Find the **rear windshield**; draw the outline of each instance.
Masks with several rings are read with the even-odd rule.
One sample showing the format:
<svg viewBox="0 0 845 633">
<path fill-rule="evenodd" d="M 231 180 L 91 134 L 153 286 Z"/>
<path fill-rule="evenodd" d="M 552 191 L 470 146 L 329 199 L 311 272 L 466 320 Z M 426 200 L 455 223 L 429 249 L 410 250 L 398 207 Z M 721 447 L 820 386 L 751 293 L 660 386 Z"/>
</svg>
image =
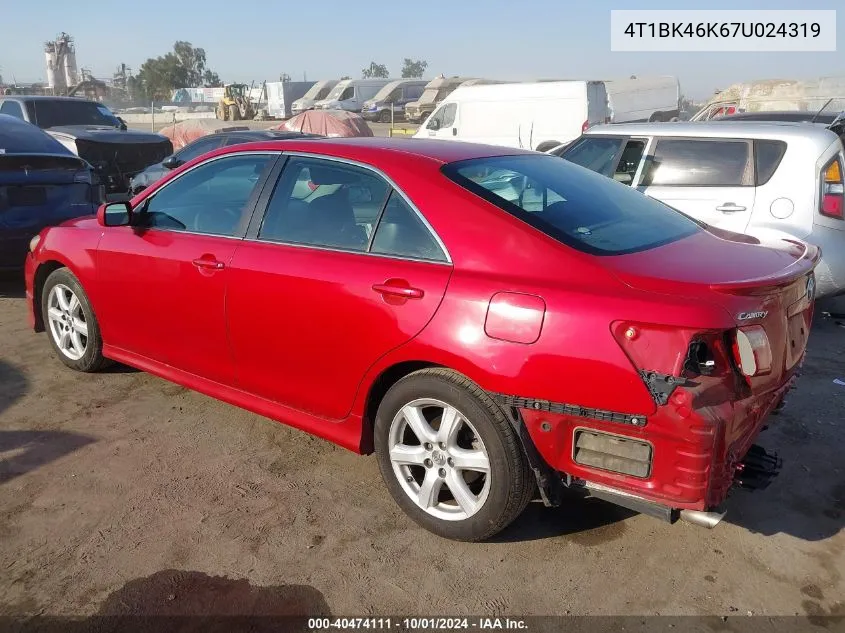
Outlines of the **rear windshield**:
<svg viewBox="0 0 845 633">
<path fill-rule="evenodd" d="M 598 255 L 619 255 L 650 249 L 682 239 L 701 230 L 694 221 L 681 213 L 622 184 L 553 156 L 537 154 L 472 159 L 448 164 L 442 168 L 445 175 L 460 185 L 555 239 L 581 251 Z"/>
<path fill-rule="evenodd" d="M 70 151 L 42 130 L 26 122 L 5 115 L 0 117 L 0 155 L 23 153 L 62 154 L 73 155 Z"/>
<path fill-rule="evenodd" d="M 115 116 L 107 107 L 99 103 L 84 101 L 39 99 L 31 101 L 34 105 L 37 125 L 42 128 L 48 128 L 67 125 L 95 125 L 119 127 L 120 123 Z"/>
</svg>

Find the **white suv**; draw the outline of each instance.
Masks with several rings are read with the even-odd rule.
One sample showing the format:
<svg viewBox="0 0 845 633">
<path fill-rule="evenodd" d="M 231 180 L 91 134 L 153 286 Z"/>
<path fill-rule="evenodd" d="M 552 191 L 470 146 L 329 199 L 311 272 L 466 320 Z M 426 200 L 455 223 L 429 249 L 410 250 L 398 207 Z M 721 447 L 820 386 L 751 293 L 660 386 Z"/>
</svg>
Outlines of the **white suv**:
<svg viewBox="0 0 845 633">
<path fill-rule="evenodd" d="M 760 238 L 791 236 L 822 247 L 822 261 L 817 268 L 817 297 L 845 294 L 845 152 L 842 139 L 823 126 L 805 123 L 715 121 L 711 122 L 604 125 L 591 128 L 577 141 L 549 152 L 633 187 L 707 224 Z"/>
</svg>

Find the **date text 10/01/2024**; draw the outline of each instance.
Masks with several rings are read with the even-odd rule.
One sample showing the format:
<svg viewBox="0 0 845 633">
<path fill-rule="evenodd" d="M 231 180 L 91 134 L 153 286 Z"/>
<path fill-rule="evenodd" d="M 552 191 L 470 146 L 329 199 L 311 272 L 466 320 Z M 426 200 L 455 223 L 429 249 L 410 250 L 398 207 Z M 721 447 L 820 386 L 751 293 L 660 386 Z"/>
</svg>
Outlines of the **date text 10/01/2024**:
<svg viewBox="0 0 845 633">
<path fill-rule="evenodd" d="M 307 625 L 309 631 L 338 630 L 388 630 L 392 629 L 409 630 L 469 630 L 473 629 L 484 630 L 526 630 L 527 626 L 524 620 L 516 618 L 497 617 L 463 618 L 411 617 L 396 618 L 384 617 L 369 617 L 365 618 L 309 618 Z"/>
</svg>

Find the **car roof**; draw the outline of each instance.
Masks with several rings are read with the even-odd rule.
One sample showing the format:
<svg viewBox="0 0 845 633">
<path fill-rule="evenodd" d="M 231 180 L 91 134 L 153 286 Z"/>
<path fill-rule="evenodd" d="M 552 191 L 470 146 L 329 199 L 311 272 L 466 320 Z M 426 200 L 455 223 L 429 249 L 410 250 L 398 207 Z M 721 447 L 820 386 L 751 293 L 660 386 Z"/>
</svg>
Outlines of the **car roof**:
<svg viewBox="0 0 845 633">
<path fill-rule="evenodd" d="M 598 125 L 587 130 L 585 135 L 659 136 L 717 138 L 737 138 L 735 137 L 770 139 L 806 139 L 829 143 L 837 137 L 835 133 L 821 126 L 809 125 L 802 122 L 760 121 L 732 121 L 727 120 L 696 122 L 647 123 L 616 124 Z"/>
<path fill-rule="evenodd" d="M 744 112 L 717 117 L 713 120 L 722 121 L 738 120 L 761 121 L 808 122 L 814 120 L 818 123 L 832 123 L 839 114 L 830 112 L 820 114 L 815 111 L 757 111 L 755 112 Z"/>
<path fill-rule="evenodd" d="M 352 159 L 359 158 L 366 160 L 382 154 L 393 154 L 398 158 L 402 155 L 422 158 L 441 163 L 447 163 L 476 158 L 525 154 L 537 154 L 531 151 L 497 146 L 441 140 L 413 139 L 401 139 L 386 137 L 355 137 L 351 138 L 328 138 L 280 140 L 234 145 L 214 152 L 227 154 L 226 150 L 239 151 L 251 150 L 302 151 L 306 153 L 317 153 L 335 157 Z"/>
<path fill-rule="evenodd" d="M 5 100 L 15 100 L 22 101 L 26 100 L 39 101 L 43 101 L 47 100 L 52 101 L 66 101 L 79 102 L 100 103 L 86 98 L 62 96 L 36 95 L 0 95 L 0 99 Z"/>
</svg>

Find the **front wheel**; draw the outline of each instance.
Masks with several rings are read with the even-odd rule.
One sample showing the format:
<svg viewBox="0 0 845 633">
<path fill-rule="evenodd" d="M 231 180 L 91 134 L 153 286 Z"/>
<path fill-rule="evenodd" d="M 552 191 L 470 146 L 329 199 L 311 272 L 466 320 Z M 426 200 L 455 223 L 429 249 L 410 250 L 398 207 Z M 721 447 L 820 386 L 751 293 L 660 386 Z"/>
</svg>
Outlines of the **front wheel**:
<svg viewBox="0 0 845 633">
<path fill-rule="evenodd" d="M 424 369 L 403 378 L 390 389 L 380 404 L 375 421 L 375 447 L 381 473 L 392 496 L 406 514 L 421 526 L 442 537 L 463 541 L 477 541 L 487 539 L 505 528 L 522 512 L 534 493 L 535 483 L 519 441 L 502 412 L 483 390 L 466 378 L 447 369 Z"/>
<path fill-rule="evenodd" d="M 77 278 L 67 268 L 61 268 L 52 272 L 45 281 L 41 297 L 42 312 L 52 347 L 65 365 L 78 371 L 95 372 L 110 362 L 102 356 L 102 341 L 97 320 L 89 301 Z"/>
<path fill-rule="evenodd" d="M 379 120 L 383 123 L 390 123 L 391 121 L 391 114 L 390 110 L 384 110 L 380 112 L 379 116 Z"/>
</svg>

